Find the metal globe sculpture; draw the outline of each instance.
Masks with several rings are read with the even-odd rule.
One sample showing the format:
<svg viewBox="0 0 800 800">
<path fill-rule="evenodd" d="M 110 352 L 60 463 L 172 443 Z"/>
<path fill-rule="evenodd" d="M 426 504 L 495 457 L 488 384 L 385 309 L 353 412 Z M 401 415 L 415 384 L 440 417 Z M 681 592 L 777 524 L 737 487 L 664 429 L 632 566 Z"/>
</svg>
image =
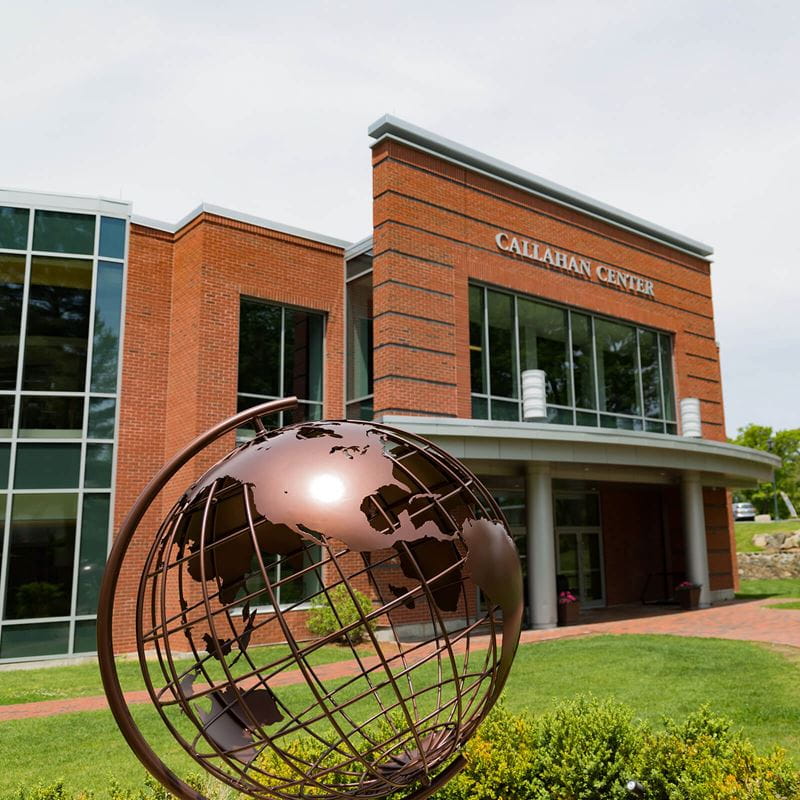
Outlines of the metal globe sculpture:
<svg viewBox="0 0 800 800">
<path fill-rule="evenodd" d="M 118 578 L 135 532 L 148 508 L 179 468 L 216 438 L 250 420 L 257 433 L 212 467 L 184 493 L 157 531 L 143 565 L 137 593 L 136 638 L 140 663 L 150 699 L 177 742 L 208 772 L 232 788 L 256 798 L 381 798 L 402 789 L 415 798 L 426 797 L 464 766 L 459 751 L 501 693 L 518 643 L 522 617 L 522 583 L 518 555 L 501 512 L 491 495 L 463 465 L 428 441 L 378 424 L 352 421 L 308 422 L 266 431 L 259 416 L 294 405 L 293 397 L 244 411 L 200 437 L 153 479 L 125 521 L 112 551 L 101 593 L 98 641 L 101 669 L 110 705 L 126 738 L 146 767 L 178 797 L 203 797 L 165 765 L 134 722 L 119 684 L 113 655 L 114 605 Z M 305 626 L 309 607 L 326 608 L 334 629 L 316 637 Z M 325 645 L 344 641 L 337 678 L 325 679 Z M 367 649 L 355 645 L 357 632 L 366 633 Z M 289 647 L 259 646 L 278 637 Z M 155 659 L 158 678 L 152 677 L 147 659 Z M 408 630 L 419 634 L 404 643 Z"/>
</svg>

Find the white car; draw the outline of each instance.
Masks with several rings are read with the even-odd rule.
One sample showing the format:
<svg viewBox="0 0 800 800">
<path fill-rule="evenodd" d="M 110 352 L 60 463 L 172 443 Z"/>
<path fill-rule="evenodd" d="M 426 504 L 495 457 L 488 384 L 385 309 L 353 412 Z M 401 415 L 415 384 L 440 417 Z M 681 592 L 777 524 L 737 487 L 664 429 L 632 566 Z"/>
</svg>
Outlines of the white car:
<svg viewBox="0 0 800 800">
<path fill-rule="evenodd" d="M 757 513 L 757 511 L 751 502 L 735 502 L 732 504 L 734 521 L 754 520 Z"/>
</svg>

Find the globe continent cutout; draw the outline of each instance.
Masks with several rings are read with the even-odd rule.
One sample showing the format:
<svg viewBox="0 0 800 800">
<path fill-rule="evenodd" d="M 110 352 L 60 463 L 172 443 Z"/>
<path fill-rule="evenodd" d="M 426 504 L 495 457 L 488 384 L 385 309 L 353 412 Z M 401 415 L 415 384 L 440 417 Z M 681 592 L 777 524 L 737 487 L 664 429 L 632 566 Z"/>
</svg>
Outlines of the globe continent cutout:
<svg viewBox="0 0 800 800">
<path fill-rule="evenodd" d="M 374 423 L 328 421 L 304 423 L 256 435 L 213 466 L 186 492 L 163 522 L 148 556 L 139 587 L 138 645 L 141 659 L 155 650 L 163 682 L 145 678 L 152 701 L 177 740 L 202 767 L 221 781 L 253 797 L 383 797 L 401 788 L 424 793 L 470 736 L 496 700 L 506 680 L 519 639 L 522 617 L 522 581 L 518 554 L 499 507 L 477 478 L 459 462 L 427 440 Z M 328 603 L 340 626 L 328 636 L 312 636 L 301 621 L 310 604 Z M 343 639 L 349 675 L 326 681 L 323 647 Z M 372 597 L 372 606 L 351 623 L 340 620 L 342 599 L 354 599 L 357 591 Z M 368 631 L 367 653 L 352 643 L 356 629 Z M 289 648 L 257 647 L 258 642 L 285 638 Z"/>
</svg>

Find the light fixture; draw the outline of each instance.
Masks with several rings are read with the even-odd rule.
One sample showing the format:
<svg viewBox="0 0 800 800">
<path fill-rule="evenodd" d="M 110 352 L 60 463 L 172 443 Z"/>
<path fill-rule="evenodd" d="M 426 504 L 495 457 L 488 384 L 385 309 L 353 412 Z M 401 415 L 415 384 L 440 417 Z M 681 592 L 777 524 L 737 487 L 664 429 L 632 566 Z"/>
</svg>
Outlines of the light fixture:
<svg viewBox="0 0 800 800">
<path fill-rule="evenodd" d="M 546 420 L 547 416 L 546 403 L 546 375 L 544 370 L 535 369 L 523 370 L 521 376 L 523 407 L 523 420 Z"/>
<path fill-rule="evenodd" d="M 681 399 L 680 403 L 681 417 L 681 432 L 684 437 L 702 438 L 702 432 L 701 409 L 699 398 L 688 397 Z"/>
</svg>

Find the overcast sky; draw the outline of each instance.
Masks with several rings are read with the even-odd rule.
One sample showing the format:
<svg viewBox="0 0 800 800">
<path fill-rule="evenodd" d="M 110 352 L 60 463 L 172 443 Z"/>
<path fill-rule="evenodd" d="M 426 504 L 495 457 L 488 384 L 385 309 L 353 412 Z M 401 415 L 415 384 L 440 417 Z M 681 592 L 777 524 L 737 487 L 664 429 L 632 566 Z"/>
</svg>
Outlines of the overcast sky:
<svg viewBox="0 0 800 800">
<path fill-rule="evenodd" d="M 175 222 L 202 200 L 353 241 L 371 233 L 371 178 L 367 125 L 387 112 L 716 247 L 713 282 L 729 436 L 751 420 L 778 428 L 800 427 L 800 282 L 798 270 L 800 151 L 800 3 L 756 1 L 570 2 L 330 2 L 129 2 L 13 3 L 0 0 L 0 109 L 0 186 L 119 197 L 134 202 L 134 213 Z"/>
</svg>

